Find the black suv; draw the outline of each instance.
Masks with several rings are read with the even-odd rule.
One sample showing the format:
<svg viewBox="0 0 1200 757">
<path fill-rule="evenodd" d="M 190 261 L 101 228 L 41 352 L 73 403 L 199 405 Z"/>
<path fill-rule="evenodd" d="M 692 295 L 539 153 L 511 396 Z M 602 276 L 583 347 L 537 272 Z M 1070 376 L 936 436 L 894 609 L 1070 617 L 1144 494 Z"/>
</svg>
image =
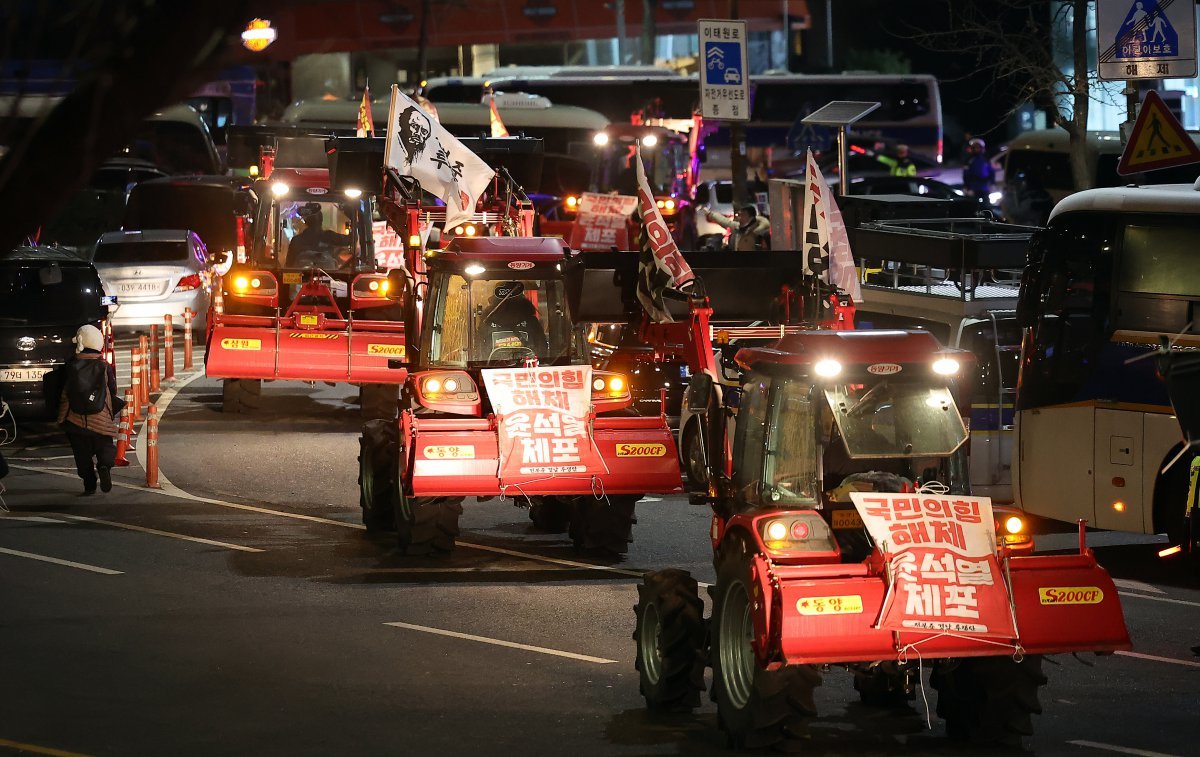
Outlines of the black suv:
<svg viewBox="0 0 1200 757">
<path fill-rule="evenodd" d="M 0 253 L 0 396 L 10 405 L 14 414 L 28 417 L 51 416 L 56 412 L 61 390 L 61 368 L 75 353 L 74 334 L 81 325 L 90 324 L 100 328 L 108 316 L 108 302 L 94 265 L 65 249 L 50 247 L 21 247 Z"/>
</svg>

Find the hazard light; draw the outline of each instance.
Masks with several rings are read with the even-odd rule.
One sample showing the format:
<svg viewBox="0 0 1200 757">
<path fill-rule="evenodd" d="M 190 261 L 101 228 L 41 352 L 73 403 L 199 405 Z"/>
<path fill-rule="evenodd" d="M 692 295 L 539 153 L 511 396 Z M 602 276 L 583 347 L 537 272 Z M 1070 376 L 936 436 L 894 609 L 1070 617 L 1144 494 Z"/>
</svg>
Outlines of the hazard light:
<svg viewBox="0 0 1200 757">
<path fill-rule="evenodd" d="M 478 411 L 480 400 L 478 387 L 470 375 L 464 371 L 433 371 L 420 374 L 413 379 L 419 404 L 425 408 L 460 414 L 471 414 Z"/>
<path fill-rule="evenodd" d="M 593 405 L 597 412 L 611 411 L 627 407 L 632 401 L 627 378 L 623 375 L 601 371 L 594 371 L 593 376 L 591 398 Z"/>
<path fill-rule="evenodd" d="M 950 358 L 940 358 L 932 364 L 933 371 L 939 375 L 947 376 L 956 374 L 961 366 L 957 360 Z"/>
</svg>

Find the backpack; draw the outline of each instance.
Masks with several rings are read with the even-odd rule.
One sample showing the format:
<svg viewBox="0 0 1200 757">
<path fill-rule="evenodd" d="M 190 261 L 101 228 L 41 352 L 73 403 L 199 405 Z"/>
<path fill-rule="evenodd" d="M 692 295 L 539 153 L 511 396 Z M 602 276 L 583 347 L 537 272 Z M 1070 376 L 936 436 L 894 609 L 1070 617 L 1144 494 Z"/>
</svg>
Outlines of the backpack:
<svg viewBox="0 0 1200 757">
<path fill-rule="evenodd" d="M 107 392 L 107 365 L 104 360 L 94 359 L 76 360 L 69 368 L 66 383 L 66 393 L 70 410 L 81 415 L 89 415 L 98 413 L 105 408 L 105 396 Z"/>
</svg>

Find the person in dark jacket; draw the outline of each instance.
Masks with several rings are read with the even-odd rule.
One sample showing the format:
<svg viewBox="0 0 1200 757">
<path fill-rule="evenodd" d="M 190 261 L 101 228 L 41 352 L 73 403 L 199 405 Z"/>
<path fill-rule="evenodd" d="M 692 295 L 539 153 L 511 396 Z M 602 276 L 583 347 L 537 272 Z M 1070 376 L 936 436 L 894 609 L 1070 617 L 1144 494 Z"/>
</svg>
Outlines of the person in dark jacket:
<svg viewBox="0 0 1200 757">
<path fill-rule="evenodd" d="M 114 410 L 117 387 L 115 368 L 110 364 L 106 366 L 107 390 L 104 394 L 104 406 L 99 412 L 83 414 L 71 409 L 66 387 L 69 383 L 71 374 L 81 361 L 103 360 L 103 337 L 99 329 L 91 325 L 85 325 L 79 328 L 73 340 L 76 345 L 77 355 L 66 367 L 67 377 L 59 404 L 58 421 L 69 439 L 78 472 L 84 487 L 83 496 L 94 494 L 98 482 L 101 490 L 107 492 L 112 489 L 111 469 L 115 461 L 116 451 L 114 439 L 118 433 Z"/>
</svg>

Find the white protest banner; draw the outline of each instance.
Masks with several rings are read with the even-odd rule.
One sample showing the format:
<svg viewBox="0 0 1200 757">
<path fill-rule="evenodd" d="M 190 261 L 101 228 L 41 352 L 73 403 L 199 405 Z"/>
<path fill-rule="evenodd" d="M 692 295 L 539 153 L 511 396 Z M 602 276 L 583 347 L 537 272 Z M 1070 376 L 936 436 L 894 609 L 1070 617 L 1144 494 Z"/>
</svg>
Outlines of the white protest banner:
<svg viewBox="0 0 1200 757">
<path fill-rule="evenodd" d="M 999 570 L 990 498 L 920 493 L 893 494 L 853 492 L 849 493 L 873 540 L 882 547 L 889 561 L 892 579 L 877 628 L 896 631 L 949 633 L 1004 638 L 1016 637 L 1008 591 Z"/>
<path fill-rule="evenodd" d="M 628 231 L 629 220 L 638 205 L 638 198 L 634 196 L 591 193 L 582 193 L 577 216 L 570 235 L 569 243 L 572 248 L 582 251 L 594 251 L 627 250 L 631 249 Z"/>
<path fill-rule="evenodd" d="M 848 233 L 838 205 L 813 156 L 812 150 L 808 150 L 803 215 L 803 247 L 805 272 L 818 274 L 847 294 L 857 303 L 862 301 L 859 279 L 850 245 Z"/>
<path fill-rule="evenodd" d="M 499 423 L 499 472 L 502 486 L 516 485 L 556 475 L 571 474 L 587 475 L 607 472 L 589 431 L 587 418 L 591 405 L 591 366 L 538 367 L 482 370 L 482 376 Z"/>
</svg>

